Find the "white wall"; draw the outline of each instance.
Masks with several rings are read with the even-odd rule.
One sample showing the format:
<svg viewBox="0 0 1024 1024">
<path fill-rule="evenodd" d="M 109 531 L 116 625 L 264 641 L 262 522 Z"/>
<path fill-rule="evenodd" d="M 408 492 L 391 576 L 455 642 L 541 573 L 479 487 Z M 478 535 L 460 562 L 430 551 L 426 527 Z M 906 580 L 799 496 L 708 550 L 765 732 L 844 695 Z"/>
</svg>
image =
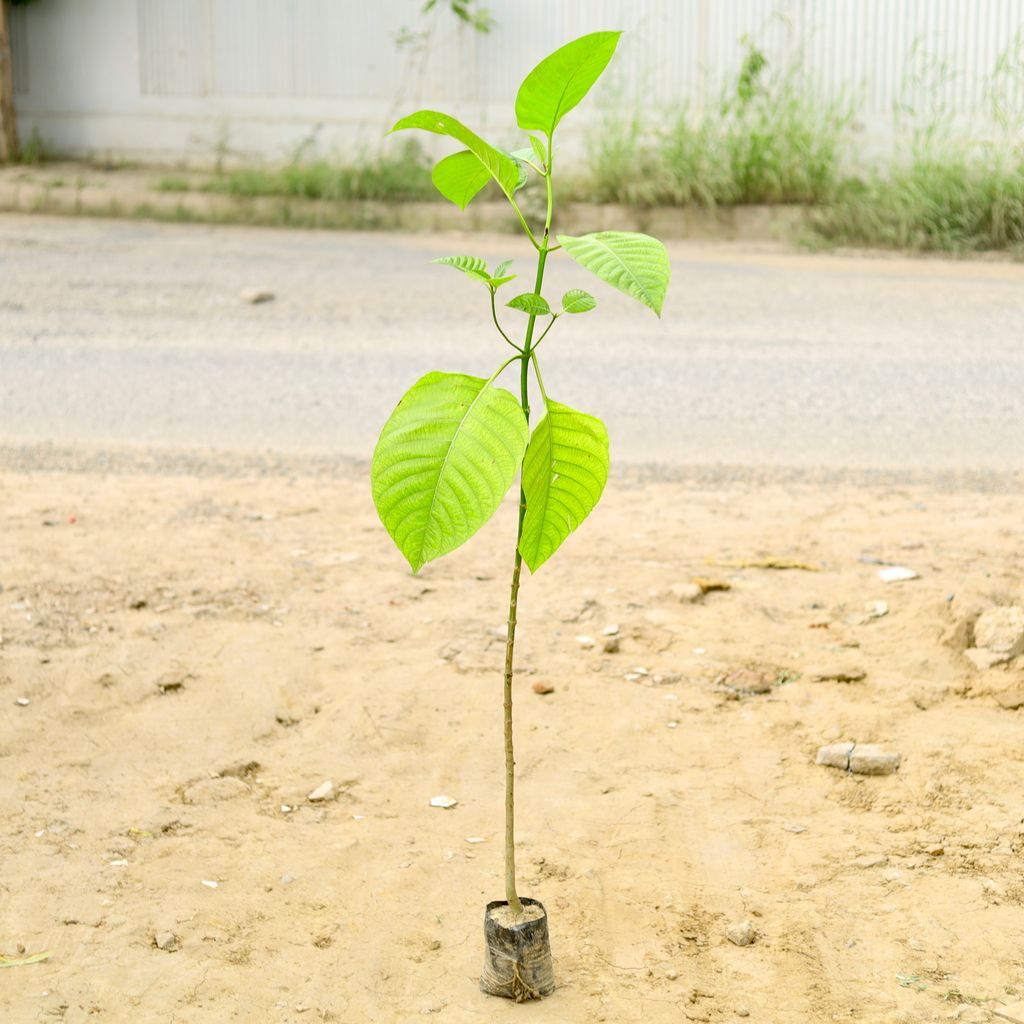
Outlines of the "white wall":
<svg viewBox="0 0 1024 1024">
<path fill-rule="evenodd" d="M 515 140 L 510 110 L 520 77 L 544 54 L 575 35 L 599 28 L 624 28 L 628 31 L 601 95 L 605 103 L 629 104 L 640 93 L 659 103 L 687 102 L 694 108 L 713 101 L 723 78 L 736 72 L 742 57 L 741 36 L 748 33 L 766 51 L 775 68 L 796 59 L 822 87 L 858 89 L 863 117 L 872 136 L 888 131 L 894 101 L 938 105 L 981 132 L 989 99 L 987 83 L 997 59 L 1024 30 L 1024 0 L 486 0 L 499 25 L 486 37 L 460 26 L 447 11 L 422 18 L 420 0 L 85 0 L 40 0 L 16 9 L 13 30 L 17 105 L 23 139 L 36 129 L 50 151 L 71 154 L 105 154 L 154 160 L 212 161 L 219 147 L 238 157 L 285 158 L 314 131 L 321 152 L 376 146 L 394 117 L 420 106 L 447 108 L 500 143 Z M 430 33 L 429 46 L 398 48 L 394 38 L 402 26 Z M 1022 70 L 1009 100 L 1024 108 L 1024 41 L 1016 54 Z M 915 85 L 911 71 L 931 68 Z M 575 120 L 577 141 L 586 116 Z"/>
</svg>

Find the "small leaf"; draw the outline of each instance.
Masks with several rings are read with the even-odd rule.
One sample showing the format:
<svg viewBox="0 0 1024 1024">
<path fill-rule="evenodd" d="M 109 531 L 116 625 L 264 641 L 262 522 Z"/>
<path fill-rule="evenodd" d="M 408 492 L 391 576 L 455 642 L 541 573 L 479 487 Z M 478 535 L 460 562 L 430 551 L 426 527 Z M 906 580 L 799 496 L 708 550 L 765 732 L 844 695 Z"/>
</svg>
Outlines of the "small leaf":
<svg viewBox="0 0 1024 1024">
<path fill-rule="evenodd" d="M 562 298 L 562 304 L 564 312 L 573 314 L 582 313 L 593 310 L 596 306 L 596 301 L 592 295 L 581 289 L 573 289 L 566 292 Z"/>
<path fill-rule="evenodd" d="M 514 261 L 511 258 L 498 264 L 494 271 L 494 278 L 501 278 Z"/>
<path fill-rule="evenodd" d="M 461 271 L 468 274 L 472 272 L 482 272 L 485 278 L 487 277 L 486 271 L 487 265 L 485 260 L 479 257 L 462 255 L 440 257 L 430 261 L 433 263 L 452 266 Z"/>
<path fill-rule="evenodd" d="M 518 90 L 515 107 L 518 125 L 525 130 L 542 130 L 550 136 L 563 116 L 580 102 L 604 70 L 615 51 L 621 32 L 597 32 L 580 37 L 555 51 L 539 63 L 527 76 Z"/>
<path fill-rule="evenodd" d="M 508 307 L 519 310 L 532 316 L 550 315 L 551 311 L 548 303 L 543 297 L 535 293 L 523 293 L 507 303 Z"/>
<path fill-rule="evenodd" d="M 488 279 L 489 286 L 493 288 L 497 288 L 514 279 L 517 275 L 516 274 L 498 277 L 492 277 Z"/>
<path fill-rule="evenodd" d="M 597 504 L 607 480 L 609 464 L 608 439 L 604 424 L 598 419 L 548 399 L 546 415 L 534 431 L 524 459 L 522 477 L 526 503 L 526 511 L 519 551 L 532 572 L 536 571 L 580 524 Z"/>
<path fill-rule="evenodd" d="M 399 120 L 390 131 L 394 132 L 414 128 L 453 137 L 467 147 L 498 183 L 507 196 L 512 197 L 519 183 L 521 176 L 519 165 L 511 158 L 486 142 L 456 119 L 441 112 L 430 110 L 421 110 Z"/>
<path fill-rule="evenodd" d="M 599 232 L 578 237 L 558 235 L 558 241 L 572 258 L 607 283 L 651 308 L 660 317 L 671 269 L 663 243 L 648 235 L 629 232 Z"/>
<path fill-rule="evenodd" d="M 541 167 L 545 165 L 547 157 L 546 151 L 544 147 L 543 142 L 534 136 L 528 136 L 534 153 Z"/>
<path fill-rule="evenodd" d="M 490 180 L 491 176 L 488 170 L 470 150 L 464 150 L 442 159 L 433 169 L 431 176 L 433 184 L 443 196 L 464 210 L 472 200 Z"/>
<path fill-rule="evenodd" d="M 371 473 L 373 499 L 380 518 L 415 573 L 425 563 L 450 552 L 466 541 L 491 517 L 514 480 L 528 442 L 529 430 L 523 410 L 513 395 L 483 379 L 466 375 L 434 372 L 422 377 L 403 397 L 383 429 L 374 452 Z"/>
<path fill-rule="evenodd" d="M 49 951 L 46 951 L 35 954 L 13 958 L 0 955 L 0 968 L 10 968 L 31 965 L 45 961 L 51 958 L 53 952 Z"/>
</svg>

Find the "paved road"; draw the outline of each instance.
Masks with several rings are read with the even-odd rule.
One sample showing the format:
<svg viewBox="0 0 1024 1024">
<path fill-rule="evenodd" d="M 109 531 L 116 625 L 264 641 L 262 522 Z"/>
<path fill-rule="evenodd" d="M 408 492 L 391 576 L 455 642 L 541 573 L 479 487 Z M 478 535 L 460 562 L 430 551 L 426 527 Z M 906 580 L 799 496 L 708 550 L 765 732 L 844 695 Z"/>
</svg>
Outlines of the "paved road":
<svg viewBox="0 0 1024 1024">
<path fill-rule="evenodd" d="M 514 255 L 524 292 L 532 281 L 529 247 L 512 238 L 303 232 L 6 216 L 0 219 L 0 442 L 135 443 L 246 449 L 312 450 L 367 456 L 380 426 L 405 388 L 433 367 L 487 375 L 503 356 L 503 345 L 488 323 L 485 291 L 453 270 L 427 263 L 435 255 L 472 251 L 493 260 Z M 673 278 L 662 321 L 561 257 L 551 259 L 549 294 L 580 285 L 594 290 L 600 307 L 590 315 L 562 319 L 543 344 L 545 381 L 552 396 L 606 418 L 619 462 L 726 463 L 816 467 L 1018 470 L 1024 468 L 1024 265 L 823 256 L 679 243 L 671 246 Z M 277 300 L 255 307 L 239 301 L 241 288 L 271 288 Z M 506 323 L 521 328 L 525 318 L 507 309 Z"/>
</svg>

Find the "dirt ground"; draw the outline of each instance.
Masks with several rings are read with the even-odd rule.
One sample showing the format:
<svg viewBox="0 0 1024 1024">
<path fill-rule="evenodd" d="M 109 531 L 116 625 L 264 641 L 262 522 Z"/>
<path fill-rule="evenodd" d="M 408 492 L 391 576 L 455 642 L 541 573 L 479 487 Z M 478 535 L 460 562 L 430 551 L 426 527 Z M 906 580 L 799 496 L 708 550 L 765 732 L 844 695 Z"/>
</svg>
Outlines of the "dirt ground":
<svg viewBox="0 0 1024 1024">
<path fill-rule="evenodd" d="M 226 1022 L 721 1022 L 886 1024 L 989 1019 L 987 1009 L 1024 999 L 1021 856 L 1024 851 L 1024 659 L 980 673 L 941 635 L 973 606 L 1024 600 L 1019 480 L 995 485 L 842 481 L 614 477 L 596 514 L 522 590 L 517 705 L 520 891 L 547 904 L 559 989 L 544 1003 L 519 1006 L 479 994 L 483 904 L 501 894 L 502 771 L 500 666 L 515 509 L 508 503 L 467 547 L 413 577 L 374 516 L 365 467 L 313 475 L 285 467 L 178 475 L 129 460 L 104 470 L 0 472 L 0 791 L 3 795 L 0 954 L 15 958 L 50 951 L 48 961 L 0 970 L 0 1020 L 174 1024 Z M 843 739 L 881 744 L 903 755 L 897 774 L 869 778 L 814 764 L 819 745 Z M 668 588 L 699 576 L 721 579 L 732 587 L 683 604 Z M 919 571 L 912 582 L 882 583 L 875 558 Z M 803 561 L 821 570 L 745 568 L 734 563 L 769 558 Z M 756 941 L 739 947 L 725 933 L 749 919 Z M 610 626 L 622 637 L 617 654 L 602 650 Z M 326 802 L 307 799 L 327 779 L 334 788 Z M 888 614 L 870 619 L 865 603 L 886 601 Z M 448 811 L 429 806 L 442 793 L 459 801 Z"/>
</svg>

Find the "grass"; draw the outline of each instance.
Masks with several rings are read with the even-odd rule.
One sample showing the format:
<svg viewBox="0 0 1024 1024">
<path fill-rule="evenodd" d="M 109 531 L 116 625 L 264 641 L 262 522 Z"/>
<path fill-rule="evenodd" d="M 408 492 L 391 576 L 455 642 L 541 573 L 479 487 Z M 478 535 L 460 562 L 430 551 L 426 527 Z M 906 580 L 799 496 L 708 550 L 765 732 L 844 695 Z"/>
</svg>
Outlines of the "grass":
<svg viewBox="0 0 1024 1024">
<path fill-rule="evenodd" d="M 240 198 L 275 196 L 298 199 L 414 201 L 436 199 L 437 195 L 431 183 L 430 164 L 420 147 L 414 141 L 372 160 L 363 159 L 351 165 L 325 160 L 306 162 L 294 161 L 280 168 L 245 168 L 223 172 L 198 185 L 198 191 L 226 194 Z M 164 191 L 182 191 L 187 189 L 187 180 L 180 178 L 164 178 L 160 183 Z"/>
<path fill-rule="evenodd" d="M 955 147 L 914 153 L 909 161 L 842 182 L 827 203 L 813 212 L 808 222 L 814 239 L 830 244 L 958 253 L 1024 249 L 1024 152 L 1005 154 L 989 147 L 959 151 Z"/>
<path fill-rule="evenodd" d="M 698 204 L 707 207 L 773 203 L 819 203 L 826 200 L 836 187 L 842 149 L 850 142 L 846 133 L 853 116 L 853 104 L 842 95 L 820 101 L 794 65 L 773 77 L 766 57 L 750 43 L 737 78 L 726 85 L 714 106 L 699 114 L 685 107 L 653 117 L 610 110 L 590 144 L 588 175 L 577 188 L 591 193 L 593 200 L 639 206 Z"/>
</svg>

